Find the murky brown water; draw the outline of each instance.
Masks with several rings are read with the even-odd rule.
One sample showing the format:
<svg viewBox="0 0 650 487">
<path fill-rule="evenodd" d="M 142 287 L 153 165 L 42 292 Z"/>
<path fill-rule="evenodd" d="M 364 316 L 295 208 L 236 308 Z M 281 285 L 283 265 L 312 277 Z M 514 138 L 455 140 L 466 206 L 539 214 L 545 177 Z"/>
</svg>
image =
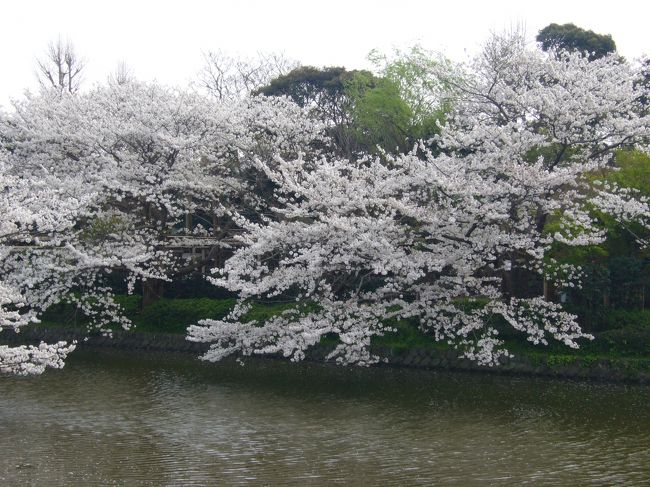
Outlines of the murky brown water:
<svg viewBox="0 0 650 487">
<path fill-rule="evenodd" d="M 0 485 L 273 485 L 380 485 L 650 485 L 650 387 L 385 369 L 347 369 L 311 364 L 296 365 L 272 361 L 249 361 L 244 368 L 234 363 L 204 365 L 189 355 L 77 351 L 63 371 L 50 371 L 38 378 L 0 377 Z"/>
</svg>

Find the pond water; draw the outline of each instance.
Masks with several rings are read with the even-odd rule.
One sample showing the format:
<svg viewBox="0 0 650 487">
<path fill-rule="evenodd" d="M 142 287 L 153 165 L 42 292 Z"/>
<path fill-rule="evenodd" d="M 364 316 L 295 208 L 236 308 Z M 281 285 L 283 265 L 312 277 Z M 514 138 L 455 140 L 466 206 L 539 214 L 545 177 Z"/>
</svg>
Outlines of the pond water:
<svg viewBox="0 0 650 487">
<path fill-rule="evenodd" d="M 382 368 L 342 368 L 317 364 L 292 364 L 270 360 L 249 360 L 244 367 L 236 363 L 204 364 L 191 355 L 98 351 L 75 351 L 64 370 L 50 370 L 40 377 L 0 377 L 0 485 L 297 485 L 380 485 L 650 485 L 650 386 L 601 384 L 477 374 L 448 373 Z"/>
</svg>

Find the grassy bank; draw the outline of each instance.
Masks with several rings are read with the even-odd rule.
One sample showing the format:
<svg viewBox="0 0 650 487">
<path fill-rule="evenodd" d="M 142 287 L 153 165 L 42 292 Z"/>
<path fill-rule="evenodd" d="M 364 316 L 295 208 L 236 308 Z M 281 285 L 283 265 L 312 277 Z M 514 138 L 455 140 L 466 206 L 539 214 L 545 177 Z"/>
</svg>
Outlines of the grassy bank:
<svg viewBox="0 0 650 487">
<path fill-rule="evenodd" d="M 172 299 L 164 297 L 142 310 L 140 305 L 141 297 L 136 295 L 130 296 L 117 296 L 116 300 L 122 307 L 126 316 L 131 320 L 134 326 L 133 331 L 137 332 L 185 334 L 188 325 L 194 324 L 203 319 L 221 319 L 230 311 L 235 304 L 236 300 L 231 298 L 222 299 L 204 298 Z M 79 328 L 85 328 L 88 322 L 84 315 L 69 305 L 56 305 L 43 315 L 42 326 L 59 326 Z M 265 320 L 291 307 L 291 303 L 251 303 L 251 309 L 245 316 L 245 320 Z M 120 326 L 108 326 L 115 331 L 119 330 Z"/>
<path fill-rule="evenodd" d="M 534 345 L 526 341 L 524 337 L 511 330 L 503 334 L 508 350 L 520 359 L 525 359 L 532 367 L 539 366 L 554 368 L 578 367 L 588 369 L 600 363 L 604 363 L 625 373 L 639 371 L 650 372 L 650 311 L 635 311 L 611 310 L 598 322 L 598 331 L 593 331 L 594 341 L 583 341 L 580 349 L 575 350 L 560 344 Z M 160 333 L 184 335 L 187 326 L 208 318 L 216 319 L 223 318 L 235 303 L 234 299 L 197 298 L 185 299 L 162 299 L 141 311 L 139 296 L 119 296 L 118 300 L 135 326 L 133 333 Z M 404 356 L 415 350 L 446 353 L 450 347 L 445 343 L 436 342 L 419 330 L 414 324 L 407 321 L 393 323 L 397 331 L 375 339 L 373 345 L 379 350 L 386 351 L 393 356 Z M 86 328 L 87 320 L 70 306 L 59 305 L 45 313 L 41 327 Z M 292 303 L 252 303 L 251 311 L 245 316 L 245 320 L 264 320 L 291 307 Z M 334 338 L 327 337 L 322 341 L 326 344 L 334 343 Z"/>
</svg>

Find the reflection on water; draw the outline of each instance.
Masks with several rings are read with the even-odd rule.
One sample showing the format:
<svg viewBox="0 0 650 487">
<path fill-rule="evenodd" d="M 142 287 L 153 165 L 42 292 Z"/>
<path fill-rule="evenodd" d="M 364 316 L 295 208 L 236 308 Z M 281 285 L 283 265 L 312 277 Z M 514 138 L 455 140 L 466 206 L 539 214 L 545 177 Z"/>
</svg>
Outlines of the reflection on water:
<svg viewBox="0 0 650 487">
<path fill-rule="evenodd" d="M 5 485 L 394 485 L 638 485 L 650 482 L 650 387 L 403 370 L 343 368 L 313 364 L 291 364 L 266 360 L 250 361 L 243 367 L 234 363 L 204 364 L 187 355 L 92 351 L 75 353 L 64 371 L 49 371 L 40 378 L 0 377 L 0 484 Z"/>
</svg>

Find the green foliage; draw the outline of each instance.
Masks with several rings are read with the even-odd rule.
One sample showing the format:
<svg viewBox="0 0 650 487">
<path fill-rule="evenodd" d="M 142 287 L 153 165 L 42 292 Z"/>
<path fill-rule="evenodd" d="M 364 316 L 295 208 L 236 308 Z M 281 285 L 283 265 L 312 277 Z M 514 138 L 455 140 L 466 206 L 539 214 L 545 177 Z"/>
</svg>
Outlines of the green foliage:
<svg viewBox="0 0 650 487">
<path fill-rule="evenodd" d="M 127 316 L 133 316 L 138 313 L 141 307 L 141 296 L 137 295 L 117 295 L 115 298 L 115 302 L 119 304 L 122 308 Z"/>
<path fill-rule="evenodd" d="M 644 196 L 650 196 L 650 157 L 640 151 L 628 150 L 621 150 L 616 153 L 616 169 L 600 175 L 602 181 L 606 183 L 614 183 L 621 187 L 634 189 Z M 618 222 L 607 216 L 599 215 L 608 232 L 608 239 L 606 245 L 609 253 L 612 257 L 620 255 L 634 256 L 639 258 L 648 257 L 648 251 L 639 248 L 637 241 L 639 237 L 643 239 L 650 238 L 650 232 L 638 223 L 632 222 Z"/>
<path fill-rule="evenodd" d="M 650 325 L 647 321 L 647 316 L 645 316 L 646 322 L 606 331 L 599 334 L 597 340 L 592 346 L 600 351 L 615 355 L 628 356 L 646 356 L 650 355 Z"/>
<path fill-rule="evenodd" d="M 251 321 L 263 322 L 273 317 L 278 315 L 287 310 L 296 308 L 297 303 L 292 302 L 268 303 L 250 302 L 251 308 L 243 317 L 242 321 L 246 322 Z"/>
<path fill-rule="evenodd" d="M 524 336 L 508 327 L 503 327 L 501 338 L 505 340 L 507 348 L 517 354 L 545 362 L 549 365 L 561 365 L 574 364 L 579 357 L 583 366 L 585 357 L 595 356 L 611 359 L 618 357 L 631 357 L 637 359 L 650 356 L 650 310 L 623 310 L 607 309 L 599 316 L 594 341 L 584 343 L 579 350 L 573 350 L 558 344 L 551 346 L 532 345 Z M 219 319 L 225 316 L 235 304 L 236 299 L 161 299 L 140 313 L 140 296 L 117 296 L 116 300 L 135 324 L 135 332 L 165 333 L 184 334 L 188 325 L 207 318 Z M 439 343 L 420 329 L 416 320 L 394 320 L 385 323 L 396 330 L 379 337 L 373 337 L 373 346 L 390 348 L 396 351 L 427 348 L 448 349 L 447 343 Z M 242 320 L 262 322 L 285 311 L 297 307 L 297 303 L 255 303 Z M 85 322 L 82 316 L 77 323 L 66 321 L 70 310 L 70 305 L 58 305 L 51 308 L 46 315 L 43 326 L 83 327 Z M 484 300 L 470 300 L 460 298 L 454 303 L 465 311 L 477 310 L 486 304 Z M 299 304 L 306 311 L 317 310 L 317 304 L 311 302 Z M 334 335 L 323 338 L 323 343 L 336 343 L 338 339 Z M 491 324 L 500 330 L 498 318 L 493 318 Z"/>
<path fill-rule="evenodd" d="M 162 298 L 138 313 L 132 316 L 137 331 L 144 331 L 178 333 L 185 333 L 188 325 L 194 324 L 203 319 L 221 319 L 232 309 L 236 302 L 235 298 L 217 299 L 206 298 L 184 299 L 168 299 Z M 243 322 L 254 321 L 263 322 L 287 310 L 296 308 L 299 303 L 291 302 L 269 303 L 251 302 L 251 308 L 242 318 Z M 306 312 L 314 310 L 316 306 L 314 303 L 302 303 L 300 309 Z M 131 310 L 137 310 L 137 303 L 135 307 L 131 306 Z"/>
<path fill-rule="evenodd" d="M 226 316 L 232 309 L 237 301 L 235 298 L 193 298 L 187 299 L 171 298 L 161 298 L 142 310 L 141 305 L 142 296 L 136 295 L 117 295 L 114 300 L 123 308 L 125 315 L 134 323 L 134 332 L 171 333 L 184 334 L 188 325 L 194 324 L 203 319 L 220 319 Z M 292 302 L 270 303 L 250 302 L 251 308 L 243 317 L 243 321 L 257 321 L 261 323 L 287 310 L 299 307 L 300 311 L 305 313 L 314 311 L 318 309 L 317 304 L 312 302 L 300 303 Z M 86 317 L 73 306 L 62 303 L 51 307 L 44 315 L 44 319 L 48 324 L 57 326 L 84 327 L 88 321 Z M 120 330 L 118 326 L 112 326 L 113 331 Z"/>
<path fill-rule="evenodd" d="M 650 237 L 650 233 L 640 225 L 633 222 L 620 222 L 608 215 L 593 209 L 592 214 L 607 233 L 607 240 L 601 244 L 582 247 L 575 247 L 554 243 L 548 256 L 547 265 L 552 268 L 566 263 L 582 267 L 583 276 L 581 289 L 572 289 L 568 310 L 579 315 L 582 326 L 589 331 L 599 331 L 609 327 L 606 315 L 611 311 L 609 307 L 620 308 L 643 308 L 645 299 L 645 290 L 650 284 L 648 271 L 650 262 L 648 251 L 640 248 L 637 241 L 639 237 L 646 239 Z M 623 149 L 616 152 L 615 165 L 612 169 L 592 174 L 590 178 L 594 184 L 615 184 L 621 187 L 634 189 L 645 196 L 650 195 L 650 156 L 638 151 Z M 561 224 L 566 224 L 559 215 L 553 215 L 547 218 L 544 230 L 547 234 L 562 231 Z"/>
<path fill-rule="evenodd" d="M 610 309 L 605 313 L 604 313 L 599 324 L 599 329 L 603 331 L 607 331 L 632 327 L 640 327 L 650 330 L 650 310 L 642 309 L 635 310 L 623 309 Z"/>
<path fill-rule="evenodd" d="M 362 117 L 365 124 L 372 120 L 365 113 L 377 107 L 377 101 L 364 101 L 366 92 L 377 88 L 379 80 L 370 72 L 357 70 L 348 71 L 344 68 L 338 67 L 317 68 L 309 66 L 303 66 L 275 79 L 267 86 L 260 89 L 257 93 L 269 96 L 287 96 L 300 106 L 311 110 L 314 115 L 324 122 L 337 150 L 347 158 L 358 152 L 372 150 L 377 142 L 383 142 L 383 138 L 373 135 L 377 128 L 356 123 L 355 118 Z M 386 130 L 386 125 L 380 121 L 381 129 Z M 383 92 L 379 89 L 372 98 Z M 356 103 L 362 104 L 356 109 Z"/>
<path fill-rule="evenodd" d="M 542 49 L 546 51 L 553 49 L 558 49 L 572 51 L 586 52 L 591 60 L 597 59 L 616 51 L 616 45 L 610 34 L 604 35 L 598 34 L 590 30 L 583 29 L 571 23 L 559 25 L 561 24 L 551 23 L 538 32 L 536 39 L 541 45 Z"/>
<path fill-rule="evenodd" d="M 644 289 L 650 285 L 650 279 L 648 273 L 647 263 L 643 260 L 630 256 L 618 256 L 610 260 L 609 265 L 611 288 L 611 301 L 613 306 L 630 309 L 637 308 L 642 308 L 644 304 Z"/>
<path fill-rule="evenodd" d="M 410 108 L 401 97 L 397 85 L 389 79 L 377 79 L 365 72 L 358 72 L 346 83 L 345 90 L 351 101 L 349 113 L 351 121 L 351 131 L 359 147 L 371 153 L 378 146 L 390 152 L 402 152 L 409 149 L 408 144 L 410 125 L 412 114 Z"/>
<path fill-rule="evenodd" d="M 447 60 L 423 49 L 419 46 L 415 46 L 406 51 L 396 50 L 391 57 L 383 54 L 376 50 L 371 51 L 368 57 L 382 77 L 395 85 L 401 98 L 410 111 L 410 119 L 408 132 L 411 142 L 421 139 L 428 140 L 439 132 L 438 124 L 445 122 L 445 115 L 451 107 L 448 95 L 451 90 L 448 81 L 441 78 L 439 72 L 441 67 L 445 67 L 449 72 Z"/>
<path fill-rule="evenodd" d="M 607 249 L 602 245 L 573 246 L 558 242 L 553 242 L 550 253 L 546 257 L 545 264 L 548 268 L 552 268 L 564 263 L 580 266 L 602 262 L 608 255 Z M 581 226 L 573 225 L 560 212 L 547 216 L 543 229 L 543 234 L 548 235 L 553 235 L 557 233 L 566 234 L 568 230 L 575 235 L 581 234 Z M 555 265 L 551 259 L 554 259 Z"/>
<path fill-rule="evenodd" d="M 368 72 L 349 71 L 341 67 L 332 67 L 318 68 L 310 66 L 301 66 L 284 75 L 272 80 L 270 84 L 259 89 L 256 93 L 268 96 L 286 96 L 290 98 L 301 107 L 314 108 L 321 118 L 335 125 L 340 124 L 346 120 L 349 103 L 345 90 L 346 83 L 358 73 L 360 73 L 372 80 L 372 74 Z"/>
<path fill-rule="evenodd" d="M 549 354 L 546 358 L 546 364 L 551 367 L 558 367 L 569 366 L 575 364 L 576 360 L 576 355 L 554 354 Z"/>
<path fill-rule="evenodd" d="M 396 57 L 391 59 L 376 52 L 370 53 L 370 58 L 379 72 L 379 77 L 365 70 L 346 70 L 340 67 L 317 68 L 309 66 L 301 67 L 275 79 L 256 93 L 268 96 L 287 96 L 302 107 L 310 108 L 315 115 L 325 122 L 339 152 L 348 157 L 360 152 L 373 153 L 396 153 L 410 151 L 419 139 L 430 140 L 438 131 L 438 124 L 443 121 L 449 105 L 445 95 L 449 88 L 435 73 L 435 68 L 446 62 L 419 48 L 414 48 L 406 52 L 397 52 Z"/>
<path fill-rule="evenodd" d="M 437 342 L 429 335 L 425 334 L 413 320 L 389 320 L 388 325 L 396 331 L 386 333 L 382 336 L 376 336 L 372 337 L 372 342 L 373 346 L 382 347 L 389 347 L 395 350 L 404 350 L 414 348 L 447 348 L 446 344 Z"/>
<path fill-rule="evenodd" d="M 605 262 L 600 262 L 595 260 L 582 265 L 583 274 L 582 283 L 582 288 L 574 292 L 572 297 L 572 301 L 576 306 L 571 311 L 579 315 L 583 318 L 583 326 L 591 330 L 597 330 L 602 316 L 605 311 L 605 302 L 611 291 L 611 277 L 609 268 Z"/>
<path fill-rule="evenodd" d="M 216 319 L 223 318 L 235 304 L 236 299 L 222 299 L 218 300 L 207 298 L 183 299 L 169 299 L 161 298 L 131 318 L 139 331 L 174 333 L 185 333 L 188 325 L 194 324 L 200 320 L 209 318 Z"/>
<path fill-rule="evenodd" d="M 618 184 L 623 187 L 634 188 L 650 196 L 650 156 L 638 150 L 619 150 L 616 154 L 616 165 L 619 169 L 608 174 L 606 178 L 607 180 Z"/>
</svg>

